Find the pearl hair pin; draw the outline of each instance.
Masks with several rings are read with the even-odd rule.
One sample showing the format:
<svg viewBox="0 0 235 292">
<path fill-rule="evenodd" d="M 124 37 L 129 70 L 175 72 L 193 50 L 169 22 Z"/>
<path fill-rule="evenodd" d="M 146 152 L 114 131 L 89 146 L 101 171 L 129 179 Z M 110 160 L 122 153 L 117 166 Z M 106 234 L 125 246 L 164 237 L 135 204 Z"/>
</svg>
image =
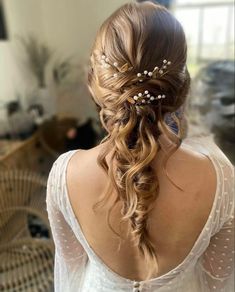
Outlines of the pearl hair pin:
<svg viewBox="0 0 235 292">
<path fill-rule="evenodd" d="M 101 63 L 102 68 L 106 68 L 107 69 L 113 67 L 117 72 L 113 74 L 113 76 L 115 79 L 118 75 L 118 73 L 123 73 L 132 69 L 134 68 L 132 67 L 127 63 L 123 65 L 120 68 L 118 62 L 115 61 L 112 65 L 110 61 L 104 54 L 101 57 L 100 61 Z"/>
<path fill-rule="evenodd" d="M 134 104 L 138 106 L 146 104 L 149 104 L 156 100 L 164 99 L 167 97 L 164 94 L 162 95 L 155 96 L 151 95 L 149 91 L 147 90 L 146 89 L 143 93 L 141 92 L 136 95 L 133 97 L 129 97 L 127 100 L 132 104 Z"/>
<path fill-rule="evenodd" d="M 157 67 L 154 67 L 153 71 L 149 71 L 145 70 L 144 71 L 143 73 L 137 73 L 137 77 L 140 78 L 144 77 L 146 78 L 150 77 L 151 78 L 157 78 L 159 74 L 159 76 L 161 76 L 166 73 L 166 71 L 171 64 L 171 61 L 169 61 L 165 59 L 164 59 L 162 63 L 162 66 L 160 68 L 156 66 Z M 140 82 L 144 81 L 142 80 L 142 79 L 138 81 Z"/>
<path fill-rule="evenodd" d="M 138 106 L 143 105 L 151 104 L 153 102 L 161 100 L 166 98 L 166 95 L 162 94 L 160 94 L 156 96 L 151 95 L 149 91 L 145 89 L 145 91 L 139 93 L 133 97 L 126 98 L 130 103 Z M 157 67 L 154 67 L 153 71 L 144 70 L 144 71 L 145 72 L 141 73 L 140 72 L 136 74 L 139 79 L 138 82 L 142 83 L 143 82 L 147 79 L 155 79 L 162 76 L 166 73 L 169 65 L 170 67 L 171 63 L 172 62 L 165 59 L 164 59 L 160 68 L 156 66 Z M 102 53 L 100 60 L 102 68 L 103 68 L 107 69 L 111 67 L 117 71 L 113 73 L 113 78 L 117 78 L 119 74 L 126 73 L 124 72 L 129 71 L 133 69 L 128 63 L 124 64 L 120 68 L 118 62 L 113 62 L 115 63 L 111 64 L 109 58 L 108 58 L 103 54 Z"/>
<path fill-rule="evenodd" d="M 140 82 L 143 82 L 145 78 L 146 79 L 151 78 L 155 79 L 160 76 L 160 77 L 164 75 L 167 71 L 166 71 L 171 64 L 171 61 L 164 59 L 160 68 L 156 66 L 154 67 L 153 71 L 144 70 L 144 72 L 142 73 L 137 73 L 137 77 L 141 79 L 137 80 Z M 114 67 L 118 72 L 123 73 L 127 71 L 132 69 L 127 63 L 125 64 L 120 68 L 119 69 L 119 64 L 116 62 L 115 61 L 112 65 L 110 62 L 109 58 L 108 58 L 103 54 L 100 59 L 102 67 L 107 69 L 111 67 Z M 114 73 L 113 76 L 115 79 L 118 75 L 118 73 Z"/>
<path fill-rule="evenodd" d="M 102 55 L 101 57 L 101 61 L 100 59 L 103 68 L 110 68 L 111 66 L 109 63 L 109 59 L 104 55 Z"/>
</svg>

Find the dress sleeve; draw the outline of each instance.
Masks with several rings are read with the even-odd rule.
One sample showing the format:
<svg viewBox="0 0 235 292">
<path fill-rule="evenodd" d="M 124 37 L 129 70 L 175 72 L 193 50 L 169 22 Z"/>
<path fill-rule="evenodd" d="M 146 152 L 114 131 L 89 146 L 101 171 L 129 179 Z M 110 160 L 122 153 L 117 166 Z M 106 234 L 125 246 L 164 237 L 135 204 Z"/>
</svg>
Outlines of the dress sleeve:
<svg viewBox="0 0 235 292">
<path fill-rule="evenodd" d="M 71 278 L 71 275 L 76 275 L 79 279 L 79 275 L 81 275 L 86 261 L 86 253 L 78 240 L 69 224 L 67 222 L 59 206 L 58 202 L 62 194 L 61 193 L 63 190 L 61 175 L 61 168 L 58 162 L 55 162 L 50 172 L 47 184 L 47 195 L 46 199 L 48 216 L 51 228 L 53 238 L 55 245 L 55 253 L 54 274 L 55 292 L 66 291 L 63 289 L 68 289 L 69 285 L 68 279 Z"/>
<path fill-rule="evenodd" d="M 216 217 L 217 222 L 222 222 L 219 224 L 219 230 L 216 230 L 215 234 L 211 237 L 209 245 L 203 255 L 203 260 L 202 260 L 205 277 L 204 277 L 206 286 L 209 288 L 209 291 L 232 292 L 234 288 L 234 168 L 230 162 L 225 158 L 221 164 L 220 162 L 220 167 L 222 191 L 222 199 L 220 208 L 216 210 Z"/>
</svg>

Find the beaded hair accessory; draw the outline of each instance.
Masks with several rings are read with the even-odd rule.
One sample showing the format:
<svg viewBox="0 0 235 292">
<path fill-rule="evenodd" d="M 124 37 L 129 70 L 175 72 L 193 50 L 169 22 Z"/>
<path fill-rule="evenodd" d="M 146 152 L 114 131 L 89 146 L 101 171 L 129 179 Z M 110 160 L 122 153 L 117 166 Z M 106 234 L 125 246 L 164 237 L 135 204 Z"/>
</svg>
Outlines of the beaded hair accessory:
<svg viewBox="0 0 235 292">
<path fill-rule="evenodd" d="M 170 66 L 171 62 L 165 59 L 162 62 L 162 63 L 161 67 L 154 67 L 153 71 L 149 71 L 145 70 L 141 73 L 137 73 L 137 77 L 139 78 L 138 82 L 142 83 L 146 80 L 151 79 L 156 79 L 160 77 L 161 77 L 167 73 L 168 66 Z M 159 94 L 158 96 L 154 96 L 147 90 L 144 91 L 139 93 L 133 97 L 131 97 L 127 98 L 128 102 L 135 105 L 141 105 L 150 104 L 155 101 L 158 100 L 165 99 L 167 95 L 163 94 Z M 117 62 L 115 62 L 111 64 L 108 58 L 103 54 L 101 57 L 101 64 L 102 68 L 108 68 L 112 67 L 116 69 L 117 73 L 116 71 L 113 75 L 113 79 L 114 78 L 118 77 L 118 75 L 131 70 L 134 68 L 130 67 L 128 63 L 124 64 L 121 68 Z"/>
<path fill-rule="evenodd" d="M 161 95 L 155 96 L 151 95 L 148 90 L 146 90 L 142 93 L 139 93 L 132 98 L 132 97 L 127 98 L 128 101 L 132 104 L 139 105 L 143 105 L 152 103 L 153 101 L 163 99 L 167 97 L 165 95 Z"/>
<path fill-rule="evenodd" d="M 146 70 L 145 69 L 143 73 L 137 73 L 137 77 L 141 78 L 145 77 L 143 78 L 149 77 L 155 79 L 159 76 L 161 76 L 165 74 L 168 67 L 169 66 L 171 65 L 171 62 L 166 60 L 163 60 L 163 63 L 161 67 L 160 68 L 156 66 L 157 67 L 154 67 L 153 71 L 149 71 L 149 72 Z M 138 81 L 143 82 L 143 80 L 141 79 Z"/>
</svg>

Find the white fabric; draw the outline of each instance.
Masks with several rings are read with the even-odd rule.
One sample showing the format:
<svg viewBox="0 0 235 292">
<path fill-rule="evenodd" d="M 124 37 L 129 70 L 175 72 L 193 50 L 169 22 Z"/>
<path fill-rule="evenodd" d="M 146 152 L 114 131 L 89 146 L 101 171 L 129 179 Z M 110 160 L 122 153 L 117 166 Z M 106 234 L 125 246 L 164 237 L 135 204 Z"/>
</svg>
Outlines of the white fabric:
<svg viewBox="0 0 235 292">
<path fill-rule="evenodd" d="M 190 252 L 183 262 L 175 268 L 167 273 L 157 278 L 146 281 L 139 282 L 139 290 L 134 290 L 134 282 L 118 275 L 107 267 L 91 248 L 83 234 L 79 223 L 74 214 L 69 200 L 66 183 L 66 168 L 69 160 L 76 151 L 70 151 L 61 155 L 54 164 L 52 168 L 48 179 L 47 198 L 47 208 L 56 249 L 55 258 L 55 273 L 54 280 L 56 292 L 105 292 L 116 291 L 120 292 L 135 291 L 146 291 L 150 292 L 157 291 L 162 292 L 166 291 L 183 292 L 206 292 L 211 291 L 230 292 L 234 292 L 234 248 L 233 244 L 234 232 L 234 169 L 232 165 L 226 157 L 217 146 L 213 143 L 211 138 L 186 138 L 183 143 L 185 146 L 190 147 L 208 156 L 211 160 L 215 168 L 217 175 L 217 188 L 213 206 L 207 221 L 199 236 Z"/>
</svg>

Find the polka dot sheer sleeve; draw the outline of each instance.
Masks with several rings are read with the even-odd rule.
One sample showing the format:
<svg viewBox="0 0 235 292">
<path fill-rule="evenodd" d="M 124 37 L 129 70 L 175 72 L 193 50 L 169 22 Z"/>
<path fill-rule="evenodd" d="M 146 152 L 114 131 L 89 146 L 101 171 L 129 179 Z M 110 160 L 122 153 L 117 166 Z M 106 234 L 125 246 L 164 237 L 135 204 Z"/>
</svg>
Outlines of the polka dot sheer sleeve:
<svg viewBox="0 0 235 292">
<path fill-rule="evenodd" d="M 63 189 L 61 176 L 60 174 L 62 170 L 61 167 L 61 163 L 55 162 L 50 172 L 47 185 L 47 195 L 46 199 L 48 216 L 50 224 L 55 245 L 55 261 L 54 266 L 55 291 L 63 291 L 66 279 L 69 279 L 70 275 L 77 273 L 76 274 L 78 278 L 81 274 L 85 264 L 86 260 L 86 254 L 82 246 L 76 237 L 71 227 L 66 220 L 64 215 L 63 210 L 60 206 L 60 201 L 61 193 Z M 79 268 L 81 272 L 79 274 Z"/>
<path fill-rule="evenodd" d="M 208 247 L 204 253 L 202 259 L 202 268 L 205 274 L 204 283 L 209 289 L 209 291 L 232 292 L 234 285 L 234 167 L 224 156 L 222 160 L 217 161 L 217 170 L 219 182 L 218 181 L 220 191 L 218 198 L 218 204 L 212 222 L 213 223 L 212 234 Z"/>
</svg>

